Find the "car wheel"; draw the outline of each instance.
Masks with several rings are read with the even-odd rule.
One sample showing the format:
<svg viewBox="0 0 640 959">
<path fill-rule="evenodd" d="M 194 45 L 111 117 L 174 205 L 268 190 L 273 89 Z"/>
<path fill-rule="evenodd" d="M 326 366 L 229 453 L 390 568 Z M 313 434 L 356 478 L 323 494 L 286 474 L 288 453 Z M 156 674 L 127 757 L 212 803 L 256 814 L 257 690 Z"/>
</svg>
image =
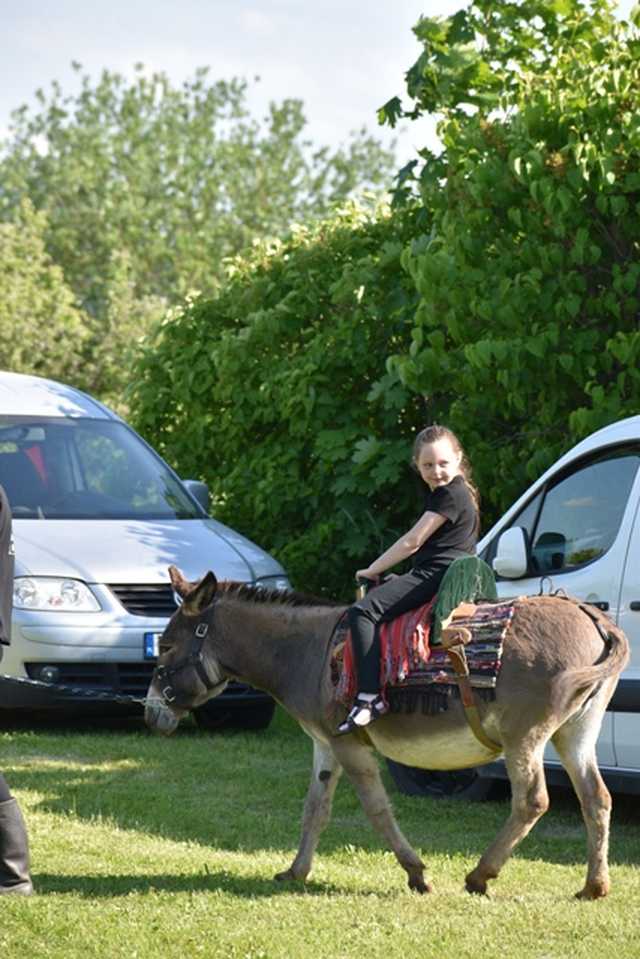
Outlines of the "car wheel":
<svg viewBox="0 0 640 959">
<path fill-rule="evenodd" d="M 476 768 L 448 771 L 428 770 L 409 766 L 387 759 L 387 766 L 394 783 L 400 792 L 406 795 L 442 799 L 481 801 L 498 797 L 505 792 L 504 783 L 490 778 L 480 776 Z"/>
<path fill-rule="evenodd" d="M 258 730 L 267 728 L 272 720 L 275 708 L 274 701 L 245 706 L 241 709 L 231 709 L 226 705 L 212 701 L 194 710 L 193 715 L 199 727 L 204 730 L 215 731 L 231 728 L 247 730 Z"/>
</svg>

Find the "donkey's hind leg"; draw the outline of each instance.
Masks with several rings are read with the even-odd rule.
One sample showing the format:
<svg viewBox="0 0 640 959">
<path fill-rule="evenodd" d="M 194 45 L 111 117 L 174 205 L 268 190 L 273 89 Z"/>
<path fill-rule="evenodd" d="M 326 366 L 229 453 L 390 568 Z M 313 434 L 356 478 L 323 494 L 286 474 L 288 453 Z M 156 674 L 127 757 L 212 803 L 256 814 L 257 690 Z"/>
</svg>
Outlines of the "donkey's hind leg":
<svg viewBox="0 0 640 959">
<path fill-rule="evenodd" d="M 409 844 L 396 823 L 386 791 L 381 778 L 378 761 L 371 747 L 360 742 L 352 735 L 335 741 L 334 748 L 339 755 L 345 772 L 354 786 L 365 812 L 376 831 L 380 834 L 394 853 L 399 863 L 407 873 L 409 888 L 420 893 L 432 892 L 432 887 L 424 878 L 424 864 Z"/>
<path fill-rule="evenodd" d="M 511 812 L 506 822 L 492 843 L 483 854 L 477 866 L 466 876 L 466 890 L 472 893 L 486 894 L 488 880 L 497 878 L 504 864 L 520 841 L 525 837 L 538 820 L 548 809 L 549 801 L 542 760 L 545 743 L 538 741 L 533 748 L 525 742 L 520 742 L 517 748 L 505 748 L 505 761 L 511 785 L 512 797 Z"/>
<path fill-rule="evenodd" d="M 583 899 L 597 899 L 607 895 L 610 887 L 608 867 L 608 853 L 611 806 L 611 798 L 598 769 L 596 757 L 596 741 L 600 730 L 603 712 L 610 697 L 610 690 L 604 690 L 587 702 L 585 706 L 556 732 L 552 740 L 569 775 L 579 800 L 587 833 L 588 853 L 588 866 L 585 886 L 576 896 Z"/>
<path fill-rule="evenodd" d="M 330 748 L 313 738 L 313 763 L 311 779 L 304 806 L 301 839 L 295 859 L 289 869 L 275 876 L 276 880 L 288 880 L 292 879 L 304 881 L 311 871 L 313 857 L 321 834 L 330 817 L 334 792 L 342 771 L 342 768 Z"/>
</svg>

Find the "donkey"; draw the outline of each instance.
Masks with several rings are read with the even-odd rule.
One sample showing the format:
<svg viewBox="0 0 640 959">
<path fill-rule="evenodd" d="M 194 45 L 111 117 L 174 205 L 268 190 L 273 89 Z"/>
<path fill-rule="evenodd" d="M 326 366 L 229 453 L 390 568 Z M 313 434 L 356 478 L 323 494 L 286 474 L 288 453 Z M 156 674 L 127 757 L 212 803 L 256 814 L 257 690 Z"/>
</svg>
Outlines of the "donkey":
<svg viewBox="0 0 640 959">
<path fill-rule="evenodd" d="M 148 692 L 145 719 L 149 727 L 168 736 L 188 712 L 221 692 L 233 677 L 269 692 L 298 722 L 313 741 L 313 768 L 305 803 L 300 844 L 292 865 L 275 879 L 304 881 L 309 874 L 321 831 L 329 820 L 333 795 L 343 769 L 352 783 L 367 815 L 407 873 L 409 888 L 425 894 L 433 888 L 424 875 L 425 866 L 396 825 L 374 751 L 401 763 L 429 769 L 448 770 L 475 766 L 494 760 L 497 754 L 473 736 L 460 702 L 453 697 L 448 710 L 434 716 L 388 713 L 365 730 L 340 737 L 334 734 L 346 708 L 336 701 L 331 674 L 332 632 L 345 609 L 290 592 L 282 593 L 236 583 L 218 583 L 212 571 L 193 585 L 174 567 L 169 568 L 173 588 L 184 600 L 167 625 L 161 641 L 160 656 Z M 484 729 L 504 757 L 513 795 L 509 818 L 465 880 L 468 892 L 486 894 L 488 881 L 497 878 L 509 855 L 549 807 L 542 753 L 551 739 L 580 799 L 588 840 L 588 865 L 585 886 L 576 896 L 586 899 L 602 898 L 609 892 L 608 851 L 611 799 L 597 767 L 595 747 L 605 710 L 630 653 L 626 636 L 595 608 L 589 617 L 576 602 L 551 596 L 518 598 L 505 645 L 493 701 L 478 704 Z"/>
</svg>

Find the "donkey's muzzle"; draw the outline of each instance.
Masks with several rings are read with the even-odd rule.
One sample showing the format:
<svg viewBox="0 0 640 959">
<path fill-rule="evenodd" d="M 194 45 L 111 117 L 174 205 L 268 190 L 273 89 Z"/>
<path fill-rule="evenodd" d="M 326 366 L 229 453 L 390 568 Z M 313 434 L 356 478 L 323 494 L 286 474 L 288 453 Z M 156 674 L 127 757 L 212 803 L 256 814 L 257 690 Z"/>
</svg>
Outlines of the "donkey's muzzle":
<svg viewBox="0 0 640 959">
<path fill-rule="evenodd" d="M 179 723 L 179 717 L 167 706 L 163 700 L 159 699 L 147 699 L 144 716 L 146 725 L 153 731 L 163 735 L 171 735 L 175 730 Z"/>
</svg>

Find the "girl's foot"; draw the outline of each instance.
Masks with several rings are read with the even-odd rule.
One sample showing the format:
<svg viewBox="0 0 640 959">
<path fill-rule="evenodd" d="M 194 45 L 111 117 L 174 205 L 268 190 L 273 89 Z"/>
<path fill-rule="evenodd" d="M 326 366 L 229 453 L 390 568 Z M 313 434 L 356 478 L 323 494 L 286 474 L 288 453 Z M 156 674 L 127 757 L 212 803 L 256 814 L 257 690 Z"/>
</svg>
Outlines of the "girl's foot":
<svg viewBox="0 0 640 959">
<path fill-rule="evenodd" d="M 358 693 L 355 698 L 353 707 L 346 718 L 337 728 L 336 735 L 344 735 L 367 726 L 388 712 L 388 707 L 380 694 Z"/>
</svg>

